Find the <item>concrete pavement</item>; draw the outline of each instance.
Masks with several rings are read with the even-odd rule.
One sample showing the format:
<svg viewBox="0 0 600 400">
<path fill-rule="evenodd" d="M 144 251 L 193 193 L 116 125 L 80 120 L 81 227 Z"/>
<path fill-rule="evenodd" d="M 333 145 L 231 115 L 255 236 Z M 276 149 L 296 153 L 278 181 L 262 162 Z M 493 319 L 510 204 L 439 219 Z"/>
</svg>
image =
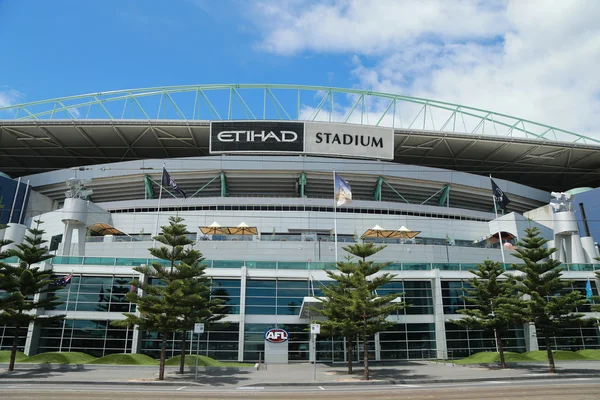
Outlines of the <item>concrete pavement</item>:
<svg viewBox="0 0 600 400">
<path fill-rule="evenodd" d="M 362 381 L 362 366 L 354 365 L 354 375 L 347 375 L 345 365 L 317 364 L 315 380 L 315 370 L 313 364 L 267 365 L 258 370 L 251 368 L 201 368 L 196 381 L 193 367 L 188 369 L 184 375 L 177 374 L 178 368 L 173 367 L 167 368 L 165 381 L 156 381 L 158 374 L 158 366 L 45 365 L 17 364 L 16 371 L 10 372 L 6 371 L 7 364 L 0 364 L 0 384 L 17 384 L 21 383 L 38 384 L 61 384 L 65 383 L 126 385 L 137 384 L 170 385 L 194 385 L 208 387 L 273 386 L 340 385 L 356 384 L 365 385 L 442 383 L 455 382 L 571 378 L 600 377 L 600 362 L 591 361 L 561 362 L 557 364 L 558 374 L 548 374 L 546 363 L 527 363 L 503 370 L 495 366 L 463 366 L 422 361 L 409 361 L 390 364 L 374 364 L 370 367 L 372 381 Z"/>
</svg>

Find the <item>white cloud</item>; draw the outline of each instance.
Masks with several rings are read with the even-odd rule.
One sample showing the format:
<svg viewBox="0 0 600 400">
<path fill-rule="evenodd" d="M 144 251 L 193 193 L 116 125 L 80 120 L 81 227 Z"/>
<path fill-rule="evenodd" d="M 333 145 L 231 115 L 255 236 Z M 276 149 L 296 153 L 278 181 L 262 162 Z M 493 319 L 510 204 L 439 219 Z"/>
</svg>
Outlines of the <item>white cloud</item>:
<svg viewBox="0 0 600 400">
<path fill-rule="evenodd" d="M 0 87 L 0 108 L 6 107 L 20 103 L 24 98 L 24 94 L 14 89 L 9 89 Z"/>
<path fill-rule="evenodd" d="M 268 51 L 285 55 L 307 52 L 348 54 L 354 64 L 351 73 L 361 88 L 440 100 L 482 108 L 517 116 L 584 134 L 600 136 L 600 76 L 597 71 L 600 57 L 600 3 L 583 0 L 562 0 L 558 3 L 539 0 L 513 0 L 495 3 L 468 1 L 436 1 L 337 0 L 315 5 L 298 0 L 290 2 L 263 1 L 256 11 L 273 22 L 263 26 L 261 47 Z"/>
</svg>

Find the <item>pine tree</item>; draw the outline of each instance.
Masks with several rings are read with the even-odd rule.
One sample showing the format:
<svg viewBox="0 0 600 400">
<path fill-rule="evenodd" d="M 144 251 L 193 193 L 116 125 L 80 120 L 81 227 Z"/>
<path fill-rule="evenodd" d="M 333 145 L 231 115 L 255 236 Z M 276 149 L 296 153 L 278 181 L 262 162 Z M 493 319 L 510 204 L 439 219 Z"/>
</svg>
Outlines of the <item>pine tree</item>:
<svg viewBox="0 0 600 400">
<path fill-rule="evenodd" d="M 525 238 L 519 242 L 519 246 L 513 255 L 522 260 L 524 264 L 516 264 L 512 267 L 524 274 L 514 278 L 521 284 L 519 288 L 521 293 L 528 296 L 524 310 L 524 314 L 527 321 L 534 323 L 537 330 L 544 338 L 548 357 L 549 367 L 551 374 L 556 372 L 554 360 L 549 337 L 555 336 L 567 328 L 581 324 L 582 314 L 575 313 L 577 308 L 586 302 L 582 294 L 576 291 L 570 291 L 565 293 L 565 289 L 570 287 L 572 281 L 560 280 L 563 270 L 560 266 L 561 262 L 549 257 L 556 251 L 556 248 L 548 249 L 544 246 L 548 241 L 539 236 L 539 230 L 535 228 L 527 228 Z"/>
<path fill-rule="evenodd" d="M 30 323 L 46 324 L 63 319 L 64 315 L 54 316 L 39 315 L 30 311 L 48 308 L 53 308 L 63 303 L 56 301 L 58 297 L 51 295 L 49 285 L 54 282 L 52 278 L 52 270 L 43 270 L 34 265 L 54 257 L 48 253 L 48 249 L 44 244 L 48 242 L 42 239 L 44 231 L 39 228 L 43 221 L 35 220 L 36 227 L 29 229 L 24 238 L 24 243 L 16 245 L 17 249 L 12 249 L 5 252 L 5 256 L 15 256 L 20 260 L 17 266 L 8 265 L 4 263 L 0 264 L 0 291 L 6 292 L 5 296 L 0 299 L 0 324 L 6 324 L 14 327 L 14 334 L 8 371 L 13 371 L 19 338 L 25 333 Z"/>
<path fill-rule="evenodd" d="M 346 246 L 344 250 L 351 254 L 345 261 L 337 262 L 336 271 L 326 271 L 328 277 L 336 282 L 332 285 L 324 286 L 322 290 L 324 297 L 320 299 L 323 307 L 316 310 L 328 319 L 321 323 L 325 332 L 344 336 L 347 341 L 347 351 L 348 373 L 352 375 L 352 352 L 353 338 L 358 336 L 362 338 L 364 348 L 363 357 L 365 379 L 369 380 L 368 347 L 368 338 L 378 332 L 394 324 L 385 320 L 388 316 L 408 306 L 404 303 L 394 301 L 402 294 L 396 293 L 381 296 L 377 294 L 376 290 L 391 281 L 395 276 L 388 273 L 379 273 L 390 263 L 375 263 L 365 259 L 384 249 L 387 246 L 378 246 L 372 243 L 363 243 Z M 353 256 L 357 257 L 359 262 L 353 262 Z"/>
<path fill-rule="evenodd" d="M 463 289 L 466 295 L 462 297 L 473 307 L 457 311 L 467 317 L 454 321 L 459 325 L 473 329 L 480 329 L 494 332 L 497 347 L 500 358 L 501 367 L 506 368 L 503 344 L 503 339 L 509 327 L 523 322 L 522 310 L 526 304 L 519 296 L 515 296 L 518 292 L 512 277 L 502 276 L 505 271 L 501 263 L 489 260 L 485 260 L 482 264 L 477 264 L 477 269 L 469 270 L 475 277 L 466 280 L 470 287 Z"/>
<path fill-rule="evenodd" d="M 140 330 L 159 332 L 162 338 L 159 371 L 159 380 L 163 380 L 166 360 L 166 348 L 168 336 L 179 331 L 187 331 L 195 323 L 203 319 L 212 320 L 216 302 L 209 301 L 209 292 L 207 279 L 204 275 L 204 267 L 201 263 L 202 255 L 197 251 L 186 247 L 195 243 L 186 236 L 186 226 L 182 223 L 183 219 L 179 217 L 169 217 L 169 226 L 162 226 L 162 234 L 153 238 L 158 242 L 165 245 L 158 248 L 152 248 L 148 251 L 155 257 L 167 263 L 153 262 L 151 266 L 141 266 L 132 268 L 146 277 L 152 277 L 157 283 L 151 284 L 147 281 L 133 280 L 132 285 L 143 292 L 143 296 L 137 290 L 126 295 L 127 300 L 136 304 L 139 316 L 131 313 L 124 313 L 125 320 L 112 323 L 118 326 L 130 326 L 137 325 Z M 182 360 L 185 352 L 185 333 L 182 347 Z"/>
<path fill-rule="evenodd" d="M 209 324 L 219 320 L 225 317 L 224 310 L 224 303 L 219 299 L 211 299 L 211 284 L 209 279 L 205 274 L 205 269 L 206 265 L 201 263 L 205 260 L 200 251 L 192 249 L 187 249 L 180 265 L 176 267 L 173 278 L 178 279 L 182 281 L 182 286 L 183 300 L 179 305 L 186 310 L 179 318 L 179 330 L 182 334 L 182 338 L 180 358 L 180 374 L 184 374 L 185 363 L 187 332 L 193 330 L 194 324 L 200 322 L 205 324 L 205 329 L 209 330 Z"/>
</svg>

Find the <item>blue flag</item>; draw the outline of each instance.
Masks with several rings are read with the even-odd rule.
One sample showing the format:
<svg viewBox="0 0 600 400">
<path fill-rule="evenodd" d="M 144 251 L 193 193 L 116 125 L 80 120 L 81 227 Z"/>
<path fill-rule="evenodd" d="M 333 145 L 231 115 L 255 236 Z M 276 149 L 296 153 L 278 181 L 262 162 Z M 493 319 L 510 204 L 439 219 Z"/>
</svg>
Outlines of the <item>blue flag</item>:
<svg viewBox="0 0 600 400">
<path fill-rule="evenodd" d="M 586 289 L 585 287 L 586 293 L 586 300 L 590 300 L 593 295 L 591 284 L 589 280 L 588 280 L 586 284 Z"/>
<path fill-rule="evenodd" d="M 343 179 L 336 173 L 334 175 L 334 194 L 336 202 L 336 207 L 340 206 L 347 203 L 351 203 L 352 199 L 351 187 L 349 183 Z"/>
</svg>

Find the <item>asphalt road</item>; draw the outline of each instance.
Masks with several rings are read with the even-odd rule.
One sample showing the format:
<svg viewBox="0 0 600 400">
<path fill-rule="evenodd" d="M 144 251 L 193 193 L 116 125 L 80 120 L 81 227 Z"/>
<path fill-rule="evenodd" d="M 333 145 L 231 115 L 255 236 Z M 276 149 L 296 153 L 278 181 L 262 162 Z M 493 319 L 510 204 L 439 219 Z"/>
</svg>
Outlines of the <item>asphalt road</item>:
<svg viewBox="0 0 600 400">
<path fill-rule="evenodd" d="M 355 386 L 257 387 L 244 386 L 228 389 L 221 389 L 187 386 L 175 387 L 157 387 L 150 384 L 142 385 L 55 385 L 32 384 L 28 385 L 0 385 L 1 398 L 6 400 L 27 399 L 73 400 L 124 399 L 138 400 L 179 399 L 284 399 L 288 400 L 313 399 L 334 399 L 355 400 L 369 398 L 381 400 L 401 399 L 406 400 L 470 400 L 474 399 L 497 400 L 533 399 L 556 400 L 570 399 L 575 400 L 600 400 L 600 379 L 592 378 L 579 378 L 581 379 L 564 380 L 485 382 L 477 382 L 465 384 L 429 384 L 425 385 Z"/>
</svg>

